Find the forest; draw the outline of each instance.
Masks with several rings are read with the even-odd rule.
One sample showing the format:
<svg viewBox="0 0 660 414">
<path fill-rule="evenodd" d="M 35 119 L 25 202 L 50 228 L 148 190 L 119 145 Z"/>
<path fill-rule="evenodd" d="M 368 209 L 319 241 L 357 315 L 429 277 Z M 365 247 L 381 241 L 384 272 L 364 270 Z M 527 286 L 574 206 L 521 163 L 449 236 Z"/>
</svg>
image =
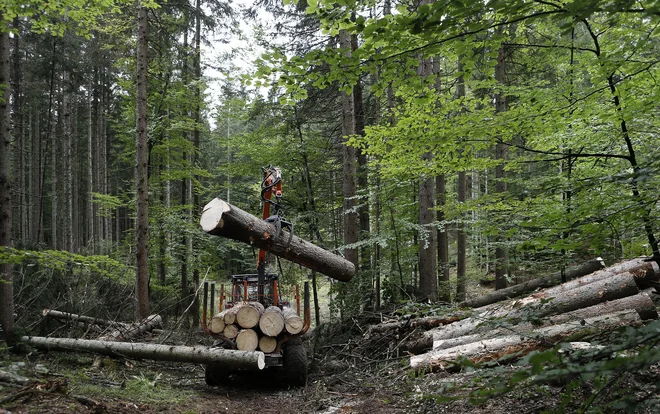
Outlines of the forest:
<svg viewBox="0 0 660 414">
<path fill-rule="evenodd" d="M 256 272 L 257 247 L 201 231 L 201 209 L 216 197 L 254 216 L 261 216 L 263 169 L 276 165 L 282 174 L 282 211 L 291 233 L 352 263 L 356 271 L 351 281 L 338 281 L 300 264 L 272 258 L 269 269 L 280 275 L 282 296 L 294 297 L 294 286 L 310 282 L 313 333 L 341 339 L 350 348 L 331 348 L 336 361 L 376 355 L 398 381 L 416 389 L 417 374 L 401 374 L 401 359 L 422 352 L 409 339 L 439 340 L 438 335 L 418 332 L 469 317 L 475 299 L 499 291 L 506 292 L 554 273 L 557 284 L 639 256 L 646 259 L 604 274 L 631 273 L 638 286 L 624 296 L 660 286 L 649 263 L 659 263 L 660 111 L 660 3 L 650 0 L 393 0 L 371 1 L 345 0 L 89 0 L 3 0 L 0 8 L 0 319 L 3 358 L 23 335 L 45 335 L 45 310 L 51 309 L 113 321 L 137 321 L 160 314 L 169 333 L 159 343 L 197 344 L 208 315 L 202 286 L 227 284 L 232 275 Z M 642 410 L 659 405 L 660 323 L 617 322 L 598 354 L 618 352 L 631 358 L 563 357 L 564 345 L 538 346 L 520 358 L 533 369 L 529 375 L 508 371 L 488 374 L 505 382 L 480 378 L 481 394 L 460 394 L 453 385 L 421 386 L 419 413 L 464 400 L 478 405 L 513 391 L 524 393 L 546 372 L 543 387 L 566 375 L 551 404 L 559 411 Z M 621 372 L 635 373 L 624 385 L 634 389 L 645 373 L 649 396 L 607 395 Z M 529 316 L 524 303 L 504 308 L 520 317 L 511 327 L 578 310 L 574 307 Z M 348 412 L 399 411 L 383 402 L 370 401 Z M 337 375 L 336 363 L 314 356 L 325 376 Z M 456 362 L 468 373 L 486 360 L 462 357 Z M 329 394 L 353 396 L 354 377 Z M 54 336 L 75 336 L 75 326 L 64 325 Z M 315 412 L 312 394 L 302 392 L 306 411 Z M 579 275 L 572 270 L 596 261 L 600 265 Z"/>
</svg>

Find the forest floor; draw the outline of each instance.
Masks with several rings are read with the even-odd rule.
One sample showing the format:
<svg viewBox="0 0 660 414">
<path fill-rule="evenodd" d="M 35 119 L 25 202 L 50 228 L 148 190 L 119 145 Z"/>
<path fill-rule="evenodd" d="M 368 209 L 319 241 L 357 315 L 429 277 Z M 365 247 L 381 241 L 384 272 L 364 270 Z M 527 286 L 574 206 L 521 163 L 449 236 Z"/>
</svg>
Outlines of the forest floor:
<svg viewBox="0 0 660 414">
<path fill-rule="evenodd" d="M 513 371 L 530 368 L 504 364 L 489 368 L 467 369 L 457 373 L 442 372 L 421 374 L 408 369 L 408 355 L 395 349 L 402 338 L 391 340 L 365 335 L 367 322 L 354 320 L 338 325 L 321 328 L 310 342 L 310 375 L 306 386 L 292 388 L 280 383 L 266 372 L 231 377 L 231 385 L 210 387 L 205 384 L 203 365 L 102 358 L 101 368 L 95 368 L 93 355 L 69 353 L 35 353 L 24 355 L 0 353 L 0 370 L 24 380 L 23 384 L 0 379 L 0 414 L 15 413 L 295 413 L 343 414 L 348 413 L 459 413 L 498 414 L 556 412 L 603 412 L 598 404 L 607 400 L 609 393 L 626 393 L 648 399 L 648 390 L 656 389 L 660 381 L 660 364 L 653 365 L 642 371 L 620 375 L 607 387 L 594 388 L 594 381 L 587 381 L 576 387 L 567 386 L 569 381 L 519 386 L 505 393 L 491 392 L 481 401 L 475 401 L 475 390 L 493 390 L 499 379 L 509 377 Z M 651 408 L 632 412 L 660 412 L 660 405 Z M 204 342 L 200 335 L 192 341 Z"/>
</svg>

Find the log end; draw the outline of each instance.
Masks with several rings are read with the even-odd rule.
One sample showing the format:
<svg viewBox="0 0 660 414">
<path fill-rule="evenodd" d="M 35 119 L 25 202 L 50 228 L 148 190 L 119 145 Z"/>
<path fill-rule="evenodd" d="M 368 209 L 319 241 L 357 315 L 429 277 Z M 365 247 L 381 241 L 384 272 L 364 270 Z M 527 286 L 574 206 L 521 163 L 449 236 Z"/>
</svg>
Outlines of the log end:
<svg viewBox="0 0 660 414">
<path fill-rule="evenodd" d="M 231 211 L 231 208 L 229 204 L 219 198 L 216 198 L 204 206 L 200 220 L 200 224 L 203 230 L 208 233 L 219 227 L 223 227 L 222 215 L 227 212 Z"/>
</svg>

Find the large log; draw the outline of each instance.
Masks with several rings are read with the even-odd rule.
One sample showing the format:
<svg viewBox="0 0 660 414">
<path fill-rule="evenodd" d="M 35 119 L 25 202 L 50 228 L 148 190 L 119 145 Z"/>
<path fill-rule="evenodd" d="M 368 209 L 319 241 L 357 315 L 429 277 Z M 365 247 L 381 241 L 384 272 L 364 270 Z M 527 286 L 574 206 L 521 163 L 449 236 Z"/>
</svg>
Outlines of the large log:
<svg viewBox="0 0 660 414">
<path fill-rule="evenodd" d="M 55 319 L 61 320 L 81 322 L 88 324 L 100 325 L 102 326 L 125 327 L 129 326 L 129 324 L 118 322 L 106 320 L 88 316 L 65 312 L 60 311 L 51 309 L 44 309 L 42 312 L 43 316 L 48 317 Z"/>
<path fill-rule="evenodd" d="M 480 296 L 460 303 L 459 306 L 477 308 L 498 302 L 506 299 L 513 298 L 535 291 L 537 289 L 550 287 L 561 283 L 561 272 L 556 272 L 549 275 L 541 277 L 510 287 L 492 292 L 486 295 Z M 605 267 L 604 261 L 600 257 L 588 261 L 578 266 L 566 270 L 565 275 L 568 281 L 589 274 Z"/>
<path fill-rule="evenodd" d="M 434 340 L 446 339 L 475 333 L 482 324 L 488 326 L 490 321 L 500 318 L 506 318 L 510 320 L 519 320 L 524 317 L 535 317 L 540 318 L 585 308 L 600 303 L 638 294 L 639 293 L 634 276 L 626 272 L 612 277 L 551 296 L 542 291 L 519 300 L 512 301 L 502 304 L 499 308 L 477 313 L 470 317 L 451 324 L 430 330 L 423 333 L 418 337 L 408 341 L 404 348 L 414 353 L 419 353 L 431 348 Z"/>
<path fill-rule="evenodd" d="M 275 337 L 281 333 L 284 330 L 285 322 L 282 311 L 279 307 L 273 306 L 269 306 L 263 313 L 259 321 L 259 327 L 262 333 L 270 337 Z"/>
<path fill-rule="evenodd" d="M 346 282 L 351 280 L 355 273 L 355 266 L 349 261 L 324 249 L 302 239 L 296 236 L 290 237 L 289 232 L 283 231 L 279 235 L 275 226 L 260 219 L 216 197 L 204 207 L 200 220 L 203 230 L 209 234 L 222 236 L 249 244 L 328 276 L 337 280 Z"/>
<path fill-rule="evenodd" d="M 297 314 L 293 308 L 287 307 L 282 311 L 285 324 L 285 328 L 288 333 L 293 334 L 297 334 L 302 331 L 304 326 L 304 322 L 302 318 Z"/>
<path fill-rule="evenodd" d="M 236 315 L 236 323 L 240 326 L 247 329 L 255 327 L 259 322 L 260 318 L 264 311 L 264 307 L 261 303 L 257 302 L 247 302 L 240 307 Z"/>
<path fill-rule="evenodd" d="M 647 293 L 642 292 L 638 294 L 607 302 L 542 319 L 542 326 L 556 325 L 593 318 L 597 316 L 632 310 L 636 311 L 642 320 L 657 319 L 658 314 L 654 303 Z M 460 336 L 441 339 L 439 334 L 433 341 L 433 349 L 443 349 L 509 334 L 525 334 L 539 328 L 531 323 L 523 322 L 501 327 L 484 324 L 478 326 L 468 334 Z"/>
<path fill-rule="evenodd" d="M 162 326 L 162 317 L 159 315 L 151 315 L 140 322 L 126 327 L 119 327 L 108 335 L 98 338 L 101 340 L 110 340 L 108 341 L 123 339 L 131 339 L 141 335 L 154 329 Z"/>
<path fill-rule="evenodd" d="M 176 346 L 140 343 L 118 342 L 61 338 L 53 338 L 25 336 L 19 340 L 38 349 L 53 351 L 70 351 L 89 352 L 116 357 L 120 356 L 139 359 L 210 364 L 209 363 L 219 364 L 230 369 L 245 369 L 260 370 L 265 367 L 265 358 L 262 352 L 254 352 L 227 350 L 220 348 L 214 348 L 199 346 Z"/>
<path fill-rule="evenodd" d="M 515 334 L 489 339 L 481 340 L 445 349 L 442 349 L 411 357 L 410 366 L 417 369 L 421 368 L 442 369 L 446 368 L 459 358 L 466 357 L 471 360 L 481 362 L 499 358 L 504 355 L 515 354 L 521 356 L 541 346 L 546 347 L 561 341 L 561 339 L 569 336 L 573 338 L 591 332 L 595 329 L 602 331 L 612 330 L 621 326 L 637 326 L 642 323 L 637 312 L 633 311 L 625 311 L 617 313 L 599 316 L 579 321 L 537 329 L 526 335 Z"/>
<path fill-rule="evenodd" d="M 236 345 L 239 350 L 246 351 L 253 351 L 257 349 L 259 344 L 259 339 L 257 333 L 252 329 L 242 329 L 238 334 L 236 338 Z"/>
<path fill-rule="evenodd" d="M 262 336 L 259 340 L 259 349 L 265 353 L 272 353 L 277 347 L 277 339 L 273 337 L 269 336 Z"/>
<path fill-rule="evenodd" d="M 209 328 L 212 333 L 219 334 L 223 332 L 225 328 L 226 325 L 224 319 L 224 314 L 220 313 L 213 317 L 212 318 L 209 324 Z"/>
</svg>

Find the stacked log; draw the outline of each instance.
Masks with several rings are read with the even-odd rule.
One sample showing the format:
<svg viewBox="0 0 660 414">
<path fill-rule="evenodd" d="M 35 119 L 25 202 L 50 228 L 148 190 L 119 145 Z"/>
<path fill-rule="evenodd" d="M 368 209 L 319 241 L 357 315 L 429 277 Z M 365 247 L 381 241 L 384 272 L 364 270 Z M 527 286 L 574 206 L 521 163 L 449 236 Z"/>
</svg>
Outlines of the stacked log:
<svg viewBox="0 0 660 414">
<path fill-rule="evenodd" d="M 209 324 L 209 329 L 212 333 L 220 335 L 227 339 L 235 341 L 237 350 L 252 351 L 258 349 L 266 353 L 275 352 L 281 339 L 288 335 L 298 335 L 304 330 L 304 320 L 291 308 L 281 309 L 275 306 L 270 306 L 266 308 L 258 302 L 248 302 L 237 305 L 218 314 L 212 318 Z"/>
<path fill-rule="evenodd" d="M 262 333 L 267 336 L 271 337 L 275 337 L 281 333 L 284 329 L 285 321 L 282 310 L 278 307 L 274 306 L 269 306 L 263 313 L 259 322 L 259 327 Z"/>
<path fill-rule="evenodd" d="M 660 277 L 658 265 L 652 261 L 641 258 L 628 261 L 555 286 L 546 288 L 521 299 L 505 301 L 486 305 L 473 310 L 473 314 L 469 317 L 425 331 L 406 344 L 406 350 L 421 354 L 411 358 L 410 367 L 428 369 L 446 369 L 452 367 L 459 358 L 467 358 L 473 362 L 481 362 L 504 357 L 517 358 L 533 350 L 551 347 L 570 336 L 571 340 L 595 332 L 608 331 L 623 326 L 638 326 L 645 320 L 658 318 L 656 306 L 647 293 L 639 290 L 654 284 Z"/>
</svg>

